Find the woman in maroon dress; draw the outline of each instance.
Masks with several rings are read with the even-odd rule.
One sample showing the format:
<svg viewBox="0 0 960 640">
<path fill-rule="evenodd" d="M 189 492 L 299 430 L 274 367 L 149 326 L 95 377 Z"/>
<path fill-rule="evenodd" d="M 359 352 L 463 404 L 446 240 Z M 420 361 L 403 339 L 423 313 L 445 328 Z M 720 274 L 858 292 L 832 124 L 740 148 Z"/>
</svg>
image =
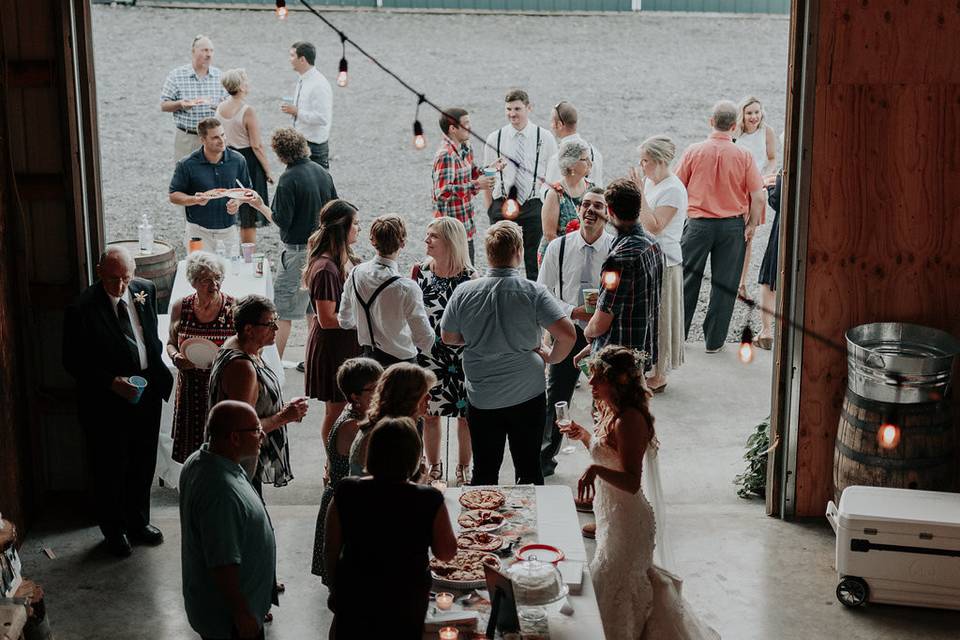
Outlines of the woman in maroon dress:
<svg viewBox="0 0 960 640">
<path fill-rule="evenodd" d="M 220 290 L 225 274 L 225 265 L 216 255 L 199 251 L 189 255 L 186 261 L 186 277 L 196 292 L 173 302 L 170 309 L 171 332 L 166 349 L 171 360 L 178 370 L 172 434 L 173 442 L 172 458 L 181 464 L 203 443 L 204 429 L 208 411 L 208 384 L 210 373 L 209 362 L 202 368 L 191 362 L 181 350 L 185 341 L 192 338 L 205 338 L 220 348 L 226 339 L 234 335 L 233 298 Z"/>
<path fill-rule="evenodd" d="M 303 285 L 309 290 L 314 312 L 310 317 L 305 360 L 305 394 L 325 402 L 325 411 L 321 432 L 325 443 L 334 422 L 347 403 L 337 386 L 336 373 L 341 364 L 348 359 L 359 356 L 361 352 L 355 329 L 345 330 L 340 328 L 337 317 L 344 282 L 350 270 L 358 262 L 349 246 L 356 242 L 359 233 L 358 210 L 351 204 L 339 198 L 325 204 L 320 213 L 320 228 L 309 237 L 307 248 L 308 261 L 304 270 Z"/>
</svg>

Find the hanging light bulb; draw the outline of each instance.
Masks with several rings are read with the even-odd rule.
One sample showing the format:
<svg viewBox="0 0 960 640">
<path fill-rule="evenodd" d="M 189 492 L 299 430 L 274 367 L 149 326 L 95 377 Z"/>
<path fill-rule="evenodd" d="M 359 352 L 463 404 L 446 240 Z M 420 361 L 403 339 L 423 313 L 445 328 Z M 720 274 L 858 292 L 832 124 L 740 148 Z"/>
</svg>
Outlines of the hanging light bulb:
<svg viewBox="0 0 960 640">
<path fill-rule="evenodd" d="M 882 449 L 893 449 L 899 444 L 900 436 L 900 430 L 898 426 L 886 420 L 881 424 L 878 430 L 878 442 Z"/>
<path fill-rule="evenodd" d="M 340 87 L 346 87 L 348 83 L 348 65 L 345 54 L 345 50 L 346 38 L 345 34 L 341 33 L 342 55 L 339 65 L 337 80 L 337 85 Z"/>
<path fill-rule="evenodd" d="M 520 212 L 520 205 L 518 201 L 518 195 L 517 188 L 515 185 L 510 188 L 507 197 L 504 201 L 501 208 L 501 213 L 505 219 L 512 220 L 516 219 Z"/>
<path fill-rule="evenodd" d="M 748 324 L 743 329 L 741 333 L 740 345 L 738 351 L 738 356 L 740 361 L 745 364 L 752 362 L 753 356 L 753 335 L 752 330 Z"/>
<path fill-rule="evenodd" d="M 418 97 L 418 101 L 416 109 L 415 118 L 413 126 L 414 146 L 417 150 L 421 150 L 425 148 L 426 142 L 422 125 L 418 119 L 420 106 L 425 100 L 424 94 L 420 94 Z"/>
<path fill-rule="evenodd" d="M 275 12 L 278 18 L 278 19 L 282 20 L 286 18 L 288 13 L 285 0 L 276 0 L 276 7 Z"/>
<path fill-rule="evenodd" d="M 601 278 L 601 282 L 604 288 L 608 290 L 613 290 L 618 287 L 620 278 L 620 272 L 613 270 L 603 271 Z"/>
</svg>

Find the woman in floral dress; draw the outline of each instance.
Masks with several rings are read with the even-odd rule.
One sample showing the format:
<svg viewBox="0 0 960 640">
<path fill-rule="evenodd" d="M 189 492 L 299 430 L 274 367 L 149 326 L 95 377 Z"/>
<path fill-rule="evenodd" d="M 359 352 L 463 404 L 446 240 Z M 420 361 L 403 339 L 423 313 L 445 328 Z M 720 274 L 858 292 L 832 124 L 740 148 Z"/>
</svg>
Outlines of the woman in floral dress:
<svg viewBox="0 0 960 640">
<path fill-rule="evenodd" d="M 454 289 L 460 284 L 476 276 L 476 271 L 470 263 L 465 228 L 461 222 L 451 217 L 441 217 L 433 220 L 428 226 L 425 240 L 427 259 L 413 267 L 412 278 L 418 283 L 423 293 L 424 305 L 436 334 L 435 342 L 429 353 L 421 352 L 418 356 L 418 364 L 434 373 L 439 383 L 431 389 L 428 414 L 425 418 L 423 438 L 430 479 L 436 480 L 443 477 L 443 466 L 440 460 L 441 416 L 457 418 L 459 457 L 456 473 L 456 485 L 469 484 L 469 468 L 472 456 L 470 437 L 466 415 L 467 404 L 462 356 L 464 348 L 445 345 L 440 338 L 440 321 Z"/>
<path fill-rule="evenodd" d="M 178 372 L 172 431 L 173 444 L 172 459 L 181 464 L 203 444 L 205 423 L 208 412 L 208 396 L 209 368 L 200 368 L 190 361 L 181 350 L 185 341 L 192 338 L 202 338 L 212 341 L 218 348 L 234 333 L 233 298 L 220 290 L 225 273 L 225 265 L 216 255 L 199 251 L 189 255 L 186 261 L 186 276 L 195 292 L 173 302 L 170 313 L 171 330 L 166 350 Z"/>
<path fill-rule="evenodd" d="M 590 147 L 581 141 L 573 140 L 564 143 L 560 148 L 558 158 L 559 167 L 563 176 L 560 181 L 552 185 L 547 191 L 542 210 L 542 222 L 543 236 L 538 249 L 538 264 L 541 262 L 547 246 L 552 240 L 567 233 L 567 225 L 574 220 L 578 220 L 577 210 L 583 195 L 592 185 L 586 178 L 592 166 Z"/>
</svg>

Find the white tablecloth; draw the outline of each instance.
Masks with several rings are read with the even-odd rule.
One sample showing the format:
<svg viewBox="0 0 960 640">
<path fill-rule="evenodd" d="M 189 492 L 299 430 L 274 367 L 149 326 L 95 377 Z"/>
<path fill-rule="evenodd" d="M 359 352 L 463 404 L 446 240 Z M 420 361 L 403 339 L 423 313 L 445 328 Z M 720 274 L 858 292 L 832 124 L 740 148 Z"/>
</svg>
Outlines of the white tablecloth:
<svg viewBox="0 0 960 640">
<path fill-rule="evenodd" d="M 555 546 L 562 549 L 568 562 L 584 563 L 582 591 L 577 595 L 569 595 L 569 600 L 575 612 L 570 617 L 554 611 L 555 607 L 548 608 L 549 640 L 604 640 L 604 634 L 600 615 L 587 566 L 587 555 L 571 489 L 566 485 L 536 486 L 538 542 Z M 456 534 L 461 530 L 456 520 L 461 510 L 459 495 L 470 487 L 460 488 L 448 488 L 445 492 L 445 503 Z"/>
<path fill-rule="evenodd" d="M 254 277 L 254 264 L 240 262 L 238 274 L 233 274 L 229 265 L 222 287 L 224 292 L 238 299 L 249 294 L 256 294 L 264 296 L 272 300 L 274 294 L 272 276 L 269 262 L 265 258 L 264 277 Z M 164 404 L 158 448 L 157 469 L 156 473 L 166 486 L 177 488 L 181 464 L 172 459 L 173 441 L 171 435 L 173 415 L 174 396 L 169 402 Z M 194 292 L 185 275 L 185 261 L 179 261 L 170 301 L 172 302 Z M 285 375 L 278 350 L 274 344 L 264 348 L 262 352 L 263 362 L 274 371 L 283 385 L 285 381 Z M 169 314 L 160 314 L 158 318 L 158 332 L 161 342 L 165 345 L 168 339 L 170 319 Z M 163 360 L 176 376 L 177 373 L 164 348 L 163 353 Z"/>
</svg>

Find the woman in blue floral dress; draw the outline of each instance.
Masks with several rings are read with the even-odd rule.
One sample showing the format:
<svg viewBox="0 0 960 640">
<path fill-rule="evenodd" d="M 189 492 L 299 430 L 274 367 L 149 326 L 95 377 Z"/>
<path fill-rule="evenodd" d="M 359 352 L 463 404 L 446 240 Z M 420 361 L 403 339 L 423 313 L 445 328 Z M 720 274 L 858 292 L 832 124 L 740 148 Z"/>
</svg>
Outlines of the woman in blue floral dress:
<svg viewBox="0 0 960 640">
<path fill-rule="evenodd" d="M 456 286 L 477 276 L 469 260 L 466 232 L 462 223 L 453 217 L 441 217 L 433 220 L 428 226 L 425 240 L 427 259 L 415 265 L 411 277 L 421 286 L 425 307 L 437 337 L 429 353 L 420 352 L 417 364 L 434 372 L 438 382 L 431 390 L 428 414 L 425 418 L 423 438 L 430 479 L 437 480 L 443 478 L 443 465 L 440 459 L 441 417 L 456 417 L 459 452 L 459 458 L 455 476 L 457 486 L 469 483 L 469 469 L 472 453 L 466 414 L 467 404 L 462 356 L 464 348 L 447 346 L 440 340 L 440 320 Z"/>
</svg>

